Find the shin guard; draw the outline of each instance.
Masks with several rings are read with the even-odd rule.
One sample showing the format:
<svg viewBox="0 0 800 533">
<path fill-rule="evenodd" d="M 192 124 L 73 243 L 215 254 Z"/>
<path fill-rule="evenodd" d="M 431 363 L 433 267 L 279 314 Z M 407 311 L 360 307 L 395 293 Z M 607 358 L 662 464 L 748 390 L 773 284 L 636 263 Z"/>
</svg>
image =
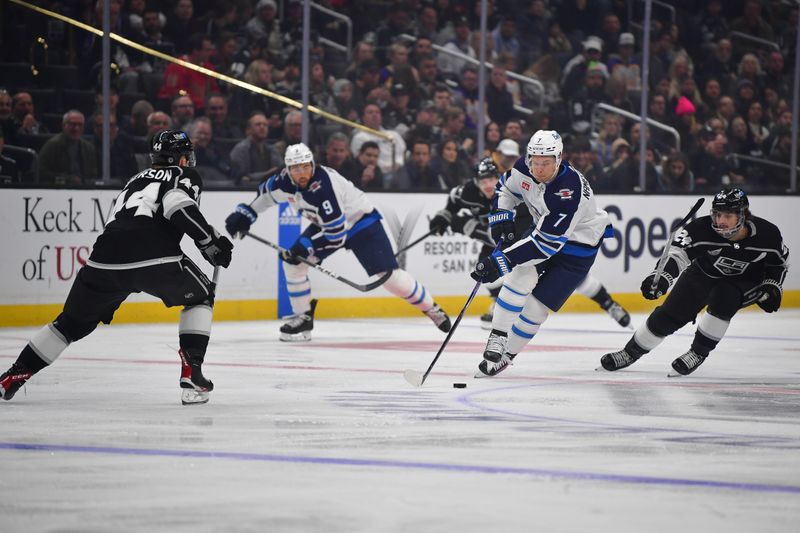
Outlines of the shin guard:
<svg viewBox="0 0 800 533">
<path fill-rule="evenodd" d="M 295 315 L 299 315 L 305 313 L 310 310 L 311 290 L 308 274 L 309 265 L 303 264 L 293 265 L 284 262 L 283 266 L 286 279 L 288 293 L 292 310 Z"/>
<path fill-rule="evenodd" d="M 383 285 L 385 289 L 396 296 L 403 298 L 410 304 L 425 312 L 429 311 L 434 305 L 433 299 L 424 286 L 420 283 L 410 274 L 406 271 L 401 269 L 396 269 Z"/>
</svg>

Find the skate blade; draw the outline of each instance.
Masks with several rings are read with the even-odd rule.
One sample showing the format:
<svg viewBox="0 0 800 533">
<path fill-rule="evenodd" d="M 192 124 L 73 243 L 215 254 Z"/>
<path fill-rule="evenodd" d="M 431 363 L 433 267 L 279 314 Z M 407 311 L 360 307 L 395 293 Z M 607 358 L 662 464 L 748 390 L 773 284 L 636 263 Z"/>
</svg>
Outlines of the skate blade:
<svg viewBox="0 0 800 533">
<path fill-rule="evenodd" d="M 597 367 L 596 366 L 595 371 L 600 372 L 609 372 L 601 365 Z"/>
<path fill-rule="evenodd" d="M 209 393 L 205 391 L 197 391 L 193 389 L 182 389 L 181 401 L 183 405 L 189 405 L 204 404 L 209 401 Z"/>
<path fill-rule="evenodd" d="M 481 329 L 486 330 L 491 330 L 492 328 L 492 324 L 489 322 L 485 322 L 481 321 L 480 325 Z"/>
<path fill-rule="evenodd" d="M 410 384 L 415 387 L 421 387 L 423 383 L 424 379 L 424 374 L 420 372 L 408 369 L 403 374 L 405 380 Z"/>
<path fill-rule="evenodd" d="M 281 333 L 280 341 L 287 342 L 309 342 L 311 339 L 311 332 L 304 332 L 299 334 Z"/>
<path fill-rule="evenodd" d="M 688 376 L 677 372 L 673 370 L 672 370 L 668 372 L 667 377 L 670 378 L 677 378 L 686 377 Z"/>
</svg>

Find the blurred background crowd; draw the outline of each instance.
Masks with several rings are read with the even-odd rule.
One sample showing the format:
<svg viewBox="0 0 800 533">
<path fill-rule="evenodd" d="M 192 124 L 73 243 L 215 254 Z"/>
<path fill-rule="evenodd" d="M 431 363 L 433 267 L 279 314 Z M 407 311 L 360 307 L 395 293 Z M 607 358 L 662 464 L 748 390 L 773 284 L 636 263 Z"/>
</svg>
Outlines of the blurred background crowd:
<svg viewBox="0 0 800 533">
<path fill-rule="evenodd" d="M 490 155 L 504 171 L 522 154 L 533 131 L 556 128 L 565 138 L 565 159 L 584 174 L 596 192 L 640 193 L 639 140 L 646 135 L 645 193 L 710 192 L 731 184 L 753 193 L 784 193 L 788 190 L 791 152 L 792 97 L 799 4 L 788 0 L 682 0 L 655 3 L 650 35 L 647 115 L 652 121 L 643 133 L 638 117 L 642 88 L 644 2 L 611 0 L 489 0 L 488 7 L 487 64 L 484 106 L 479 104 L 478 40 L 481 2 L 461 0 L 317 0 L 311 8 L 310 103 L 323 110 L 387 134 L 380 136 L 310 114 L 310 144 L 319 162 L 334 168 L 364 190 L 443 191 L 472 178 L 476 161 Z M 208 188 L 250 188 L 281 166 L 285 146 L 301 141 L 302 114 L 294 107 L 111 41 L 111 179 L 117 184 L 149 165 L 148 136 L 164 128 L 187 130 L 196 148 L 199 169 Z M 100 110 L 101 39 L 94 34 L 3 0 L 0 45 L 0 182 L 91 186 L 99 182 L 102 117 Z M 112 31 L 130 40 L 283 96 L 300 101 L 303 3 L 299 0 L 109 0 Z M 35 5 L 101 28 L 102 0 L 32 1 Z M 477 131 L 483 113 L 485 148 L 478 154 Z"/>
</svg>

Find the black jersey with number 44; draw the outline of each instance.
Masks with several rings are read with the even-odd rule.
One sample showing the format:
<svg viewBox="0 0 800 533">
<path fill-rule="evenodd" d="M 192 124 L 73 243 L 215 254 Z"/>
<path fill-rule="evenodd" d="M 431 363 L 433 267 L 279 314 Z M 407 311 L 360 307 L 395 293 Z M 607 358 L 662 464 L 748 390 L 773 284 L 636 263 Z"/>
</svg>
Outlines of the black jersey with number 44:
<svg viewBox="0 0 800 533">
<path fill-rule="evenodd" d="M 754 216 L 748 217 L 745 223 L 748 233 L 744 239 L 733 241 L 723 238 L 712 229 L 710 216 L 703 216 L 691 222 L 676 235 L 670 255 L 678 264 L 681 271 L 692 262 L 696 263 L 706 275 L 713 278 L 738 277 L 759 282 L 766 278 L 772 279 L 782 283 L 787 270 L 788 248 L 784 245 L 779 229 L 767 220 Z"/>
<path fill-rule="evenodd" d="M 90 266 L 106 269 L 127 269 L 179 261 L 183 255 L 179 245 L 184 233 L 194 232 L 191 226 L 198 225 L 198 232 L 193 237 L 208 235 L 211 229 L 199 213 L 198 205 L 202 187 L 202 179 L 196 170 L 189 167 L 170 166 L 143 170 L 131 178 L 116 199 L 113 210 L 102 234 L 98 237 L 88 262 Z M 192 222 L 187 227 L 186 220 Z"/>
</svg>

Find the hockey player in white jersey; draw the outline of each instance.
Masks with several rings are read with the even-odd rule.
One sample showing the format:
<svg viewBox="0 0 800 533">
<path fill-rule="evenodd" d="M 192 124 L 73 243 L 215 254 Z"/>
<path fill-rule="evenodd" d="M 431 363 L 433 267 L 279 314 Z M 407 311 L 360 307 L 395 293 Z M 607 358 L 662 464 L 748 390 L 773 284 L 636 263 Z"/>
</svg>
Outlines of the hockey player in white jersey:
<svg viewBox="0 0 800 533">
<path fill-rule="evenodd" d="M 604 237 L 612 236 L 608 214 L 597 206 L 592 189 L 581 173 L 562 160 L 563 143 L 559 133 L 549 130 L 539 130 L 529 140 L 524 158 L 520 158 L 501 178 L 493 210 L 489 217 L 490 229 L 496 242 L 502 239 L 504 248 L 480 260 L 471 274 L 475 280 L 487 283 L 505 276 L 496 304 L 491 331 L 477 377 L 493 376 L 505 369 L 536 334 L 550 312 L 557 312 L 589 272 Z M 522 237 L 516 234 L 513 211 L 519 203 L 524 203 L 532 215 L 534 224 Z"/>
<path fill-rule="evenodd" d="M 257 196 L 250 204 L 239 204 L 236 209 L 226 220 L 226 229 L 233 236 L 244 236 L 257 218 L 257 214 L 272 206 L 287 201 L 311 223 L 292 246 L 282 254 L 292 310 L 295 314 L 281 329 L 281 341 L 310 341 L 316 300 L 312 300 L 308 272 L 309 266 L 297 258 L 320 262 L 338 250 L 344 248 L 351 250 L 370 276 L 392 271 L 391 275 L 382 286 L 389 292 L 404 299 L 428 316 L 441 331 L 446 332 L 450 329 L 450 320 L 423 285 L 407 272 L 399 268 L 390 242 L 380 221 L 382 217 L 363 192 L 332 168 L 315 164 L 312 152 L 304 143 L 287 146 L 285 157 L 285 168 L 279 173 L 270 177 L 259 185 Z"/>
</svg>

